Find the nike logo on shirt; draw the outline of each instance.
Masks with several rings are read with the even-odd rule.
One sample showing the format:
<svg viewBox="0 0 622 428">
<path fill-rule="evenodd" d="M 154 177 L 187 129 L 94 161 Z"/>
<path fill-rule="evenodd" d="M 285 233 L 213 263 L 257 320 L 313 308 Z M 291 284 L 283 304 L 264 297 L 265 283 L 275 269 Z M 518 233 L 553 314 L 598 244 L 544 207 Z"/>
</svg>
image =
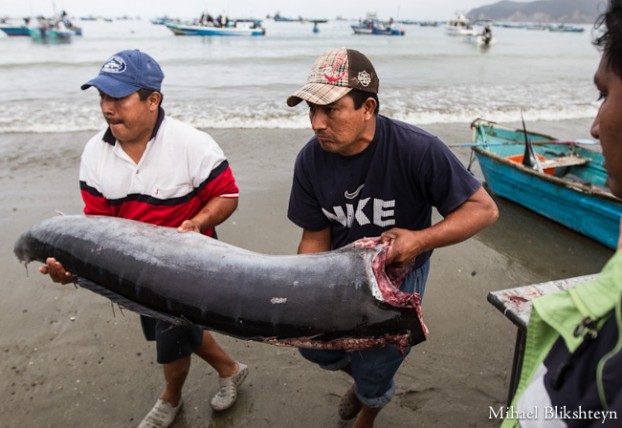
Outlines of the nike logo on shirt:
<svg viewBox="0 0 622 428">
<path fill-rule="evenodd" d="M 365 185 L 366 184 L 362 184 L 353 192 L 351 193 L 346 190 L 344 193 L 345 198 L 351 200 L 356 198 L 359 194 Z"/>
</svg>

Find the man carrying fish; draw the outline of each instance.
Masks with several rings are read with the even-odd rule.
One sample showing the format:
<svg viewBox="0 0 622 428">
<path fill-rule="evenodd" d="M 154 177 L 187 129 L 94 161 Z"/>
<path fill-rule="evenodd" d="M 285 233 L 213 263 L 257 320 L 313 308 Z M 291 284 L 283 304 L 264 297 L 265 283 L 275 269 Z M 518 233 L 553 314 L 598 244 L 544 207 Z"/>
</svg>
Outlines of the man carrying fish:
<svg viewBox="0 0 622 428">
<path fill-rule="evenodd" d="M 401 285 L 401 291 L 418 293 L 423 296 L 433 249 L 454 244 L 467 239 L 497 220 L 499 214 L 495 203 L 479 183 L 439 139 L 414 126 L 379 115 L 379 79 L 372 64 L 366 56 L 356 50 L 341 48 L 325 52 L 314 62 L 306 84 L 288 98 L 287 103 L 292 107 L 304 100 L 308 105 L 310 122 L 315 135 L 298 154 L 289 204 L 288 218 L 303 229 L 298 253 L 312 253 L 336 249 L 364 237 L 381 236 L 389 248 L 386 263 L 412 266 L 413 270 Z M 379 412 L 393 397 L 396 387 L 394 376 L 410 349 L 404 350 L 394 345 L 361 351 L 321 350 L 300 349 L 302 356 L 328 370 L 341 370 L 352 376 L 354 383 L 341 400 L 338 413 L 342 419 L 355 419 L 354 428 L 372 427 Z M 431 222 L 433 206 L 444 218 L 435 224 Z"/>
<path fill-rule="evenodd" d="M 101 109 L 108 126 L 89 141 L 83 151 L 80 167 L 80 185 L 85 214 L 119 217 L 167 227 L 176 227 L 179 233 L 197 232 L 216 238 L 215 227 L 227 219 L 238 206 L 238 188 L 224 153 L 209 135 L 166 115 L 161 106 L 162 99 L 161 86 L 164 75 L 158 63 L 150 56 L 138 50 L 125 50 L 114 55 L 105 62 L 97 76 L 83 85 L 83 90 L 93 86 L 99 91 Z M 190 368 L 191 354 L 196 354 L 211 365 L 219 374 L 219 390 L 211 401 L 212 408 L 218 411 L 232 407 L 237 397 L 237 389 L 247 376 L 249 367 L 235 361 L 221 348 L 208 331 L 195 327 L 177 326 L 161 320 L 140 316 L 146 339 L 156 341 L 158 363 L 162 364 L 166 385 L 154 407 L 140 423 L 139 428 L 163 428 L 171 425 L 182 405 L 182 389 Z M 56 259 L 50 258 L 40 272 L 50 275 L 55 282 L 68 283 L 74 278 Z"/>
</svg>

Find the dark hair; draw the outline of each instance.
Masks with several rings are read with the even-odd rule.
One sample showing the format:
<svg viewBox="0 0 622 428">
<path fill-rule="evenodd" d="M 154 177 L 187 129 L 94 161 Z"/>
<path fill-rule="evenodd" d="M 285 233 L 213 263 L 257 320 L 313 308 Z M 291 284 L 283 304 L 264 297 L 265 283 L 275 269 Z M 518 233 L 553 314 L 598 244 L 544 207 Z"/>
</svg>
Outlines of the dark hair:
<svg viewBox="0 0 622 428">
<path fill-rule="evenodd" d="M 604 25 L 604 32 L 598 37 L 593 40 L 593 44 L 603 51 L 605 57 L 607 62 L 607 66 L 622 79 L 622 0 L 609 0 L 607 11 L 598 18 L 595 24 L 595 29 L 601 29 Z"/>
<path fill-rule="evenodd" d="M 348 94 L 353 98 L 354 104 L 355 109 L 358 110 L 369 97 L 373 98 L 376 102 L 376 108 L 374 112 L 375 114 L 379 114 L 379 102 L 378 95 L 374 93 L 362 91 L 356 89 L 352 89 Z"/>
<path fill-rule="evenodd" d="M 161 105 L 163 100 L 163 94 L 158 91 L 157 91 L 150 89 L 142 88 L 137 91 L 140 99 L 141 101 L 145 101 L 152 93 L 156 92 L 160 93 L 160 104 L 158 105 Z"/>
</svg>

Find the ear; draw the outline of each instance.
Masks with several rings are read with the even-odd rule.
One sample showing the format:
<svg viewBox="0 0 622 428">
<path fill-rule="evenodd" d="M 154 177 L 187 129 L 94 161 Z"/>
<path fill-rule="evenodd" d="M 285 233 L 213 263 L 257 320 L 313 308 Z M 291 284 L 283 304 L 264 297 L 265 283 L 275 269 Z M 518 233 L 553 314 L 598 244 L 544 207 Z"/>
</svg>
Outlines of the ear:
<svg viewBox="0 0 622 428">
<path fill-rule="evenodd" d="M 364 110 L 365 115 L 370 117 L 373 116 L 377 106 L 376 100 L 374 98 L 368 97 L 370 98 L 367 98 L 362 107 Z"/>
<path fill-rule="evenodd" d="M 162 98 L 160 93 L 153 91 L 149 96 L 147 100 L 149 104 L 149 108 L 158 110 L 157 109 L 159 106 Z"/>
</svg>

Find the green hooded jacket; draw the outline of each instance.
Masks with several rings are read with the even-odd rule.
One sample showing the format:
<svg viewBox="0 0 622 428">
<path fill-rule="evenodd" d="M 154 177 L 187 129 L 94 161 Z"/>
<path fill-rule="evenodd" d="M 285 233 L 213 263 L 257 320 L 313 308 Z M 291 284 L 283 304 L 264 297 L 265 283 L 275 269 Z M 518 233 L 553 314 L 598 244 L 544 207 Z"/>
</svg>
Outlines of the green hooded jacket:
<svg viewBox="0 0 622 428">
<path fill-rule="evenodd" d="M 540 297 L 533 301 L 533 307 L 527 329 L 525 348 L 519 384 L 511 404 L 511 408 L 516 408 L 517 403 L 522 394 L 532 380 L 537 370 L 559 337 L 563 337 L 566 346 L 572 354 L 584 340 L 584 334 L 574 335 L 577 328 L 582 325 L 587 318 L 597 322 L 598 330 L 614 312 L 617 317 L 618 331 L 622 332 L 621 308 L 622 284 L 622 251 L 618 251 L 608 262 L 596 279 L 576 286 L 565 291 Z M 505 419 L 500 427 L 504 428 L 519 427 L 519 421 L 515 419 Z M 603 390 L 599 388 L 600 400 L 605 410 L 607 401 Z M 619 334 L 615 351 L 619 353 L 622 349 L 622 338 Z M 597 368 L 597 385 L 603 373 Z"/>
</svg>

